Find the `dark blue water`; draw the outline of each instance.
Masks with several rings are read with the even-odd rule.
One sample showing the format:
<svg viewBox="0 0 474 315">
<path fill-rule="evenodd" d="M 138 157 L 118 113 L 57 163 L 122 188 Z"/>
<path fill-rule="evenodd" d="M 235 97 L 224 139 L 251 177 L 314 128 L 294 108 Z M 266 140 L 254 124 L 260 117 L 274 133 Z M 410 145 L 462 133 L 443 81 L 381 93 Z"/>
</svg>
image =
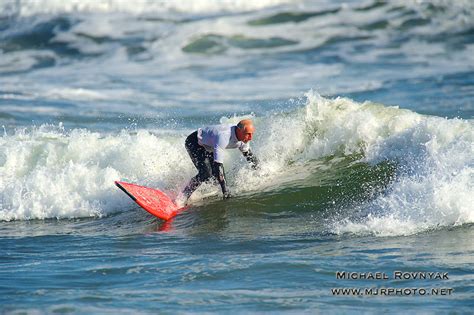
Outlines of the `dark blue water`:
<svg viewBox="0 0 474 315">
<path fill-rule="evenodd" d="M 473 180 L 474 128 L 472 119 L 474 111 L 473 6 L 471 1 L 399 3 L 372 1 L 222 1 L 110 2 L 82 1 L 18 1 L 0 1 L 0 203 L 0 311 L 7 314 L 200 313 L 471 313 L 474 306 Z M 229 151 L 225 161 L 226 173 L 234 198 L 223 202 L 217 186 L 206 184 L 193 195 L 190 208 L 167 223 L 153 218 L 113 185 L 117 179 L 162 189 L 173 198 L 196 173 L 184 147 L 184 138 L 195 129 L 208 124 L 236 122 L 244 118 L 253 118 L 257 129 L 251 147 L 261 161 L 261 170 L 252 170 L 238 153 Z"/>
</svg>

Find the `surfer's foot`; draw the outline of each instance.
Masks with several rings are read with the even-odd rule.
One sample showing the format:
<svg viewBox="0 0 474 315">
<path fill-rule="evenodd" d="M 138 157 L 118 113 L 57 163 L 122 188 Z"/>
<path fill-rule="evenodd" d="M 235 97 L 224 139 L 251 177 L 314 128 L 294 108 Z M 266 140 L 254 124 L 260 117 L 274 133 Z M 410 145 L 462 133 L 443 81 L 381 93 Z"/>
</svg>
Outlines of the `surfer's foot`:
<svg viewBox="0 0 474 315">
<path fill-rule="evenodd" d="M 187 202 L 187 198 L 188 199 L 185 194 L 181 193 L 177 196 L 177 197 L 174 202 L 178 208 L 181 208 L 185 206 Z"/>
</svg>

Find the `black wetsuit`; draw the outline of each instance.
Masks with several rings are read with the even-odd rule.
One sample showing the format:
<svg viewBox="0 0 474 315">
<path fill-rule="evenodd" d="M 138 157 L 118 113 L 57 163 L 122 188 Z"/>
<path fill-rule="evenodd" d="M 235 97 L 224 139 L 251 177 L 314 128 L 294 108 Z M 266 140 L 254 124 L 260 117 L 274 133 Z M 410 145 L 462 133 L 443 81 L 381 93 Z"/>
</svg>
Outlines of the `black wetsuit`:
<svg viewBox="0 0 474 315">
<path fill-rule="evenodd" d="M 226 181 L 223 164 L 215 161 L 215 153 L 206 150 L 205 147 L 199 144 L 198 135 L 198 131 L 195 131 L 186 138 L 185 146 L 190 157 L 193 163 L 198 170 L 198 174 L 191 179 L 189 183 L 183 191 L 183 193 L 187 200 L 200 185 L 202 183 L 212 179 L 216 180 L 220 184 L 224 199 L 232 197 L 227 186 Z M 258 166 L 258 159 L 253 154 L 248 146 L 245 151 L 241 150 L 243 155 L 246 157 L 247 161 L 251 163 L 255 170 Z M 231 137 L 234 137 L 233 143 L 234 147 L 240 147 L 237 144 L 238 140 L 233 133 L 236 132 L 231 128 Z"/>
<path fill-rule="evenodd" d="M 187 198 L 198 188 L 200 184 L 213 178 L 218 181 L 221 186 L 224 196 L 224 198 L 229 198 L 230 194 L 225 181 L 225 177 L 223 165 L 214 161 L 213 154 L 212 152 L 208 152 L 205 148 L 198 143 L 197 130 L 186 137 L 185 146 L 192 161 L 198 171 L 197 175 L 193 177 L 183 192 Z"/>
</svg>

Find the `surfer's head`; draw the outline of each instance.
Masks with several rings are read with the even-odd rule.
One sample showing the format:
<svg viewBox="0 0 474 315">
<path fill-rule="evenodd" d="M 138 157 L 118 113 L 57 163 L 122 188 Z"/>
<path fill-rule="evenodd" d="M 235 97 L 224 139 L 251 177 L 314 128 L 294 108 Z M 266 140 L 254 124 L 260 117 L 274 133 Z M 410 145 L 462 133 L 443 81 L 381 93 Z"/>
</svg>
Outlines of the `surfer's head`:
<svg viewBox="0 0 474 315">
<path fill-rule="evenodd" d="M 242 142 L 246 143 L 251 140 L 252 140 L 253 134 L 255 130 L 252 120 L 248 119 L 245 119 L 240 121 L 237 125 L 236 132 L 236 136 L 239 141 L 244 141 Z"/>
</svg>

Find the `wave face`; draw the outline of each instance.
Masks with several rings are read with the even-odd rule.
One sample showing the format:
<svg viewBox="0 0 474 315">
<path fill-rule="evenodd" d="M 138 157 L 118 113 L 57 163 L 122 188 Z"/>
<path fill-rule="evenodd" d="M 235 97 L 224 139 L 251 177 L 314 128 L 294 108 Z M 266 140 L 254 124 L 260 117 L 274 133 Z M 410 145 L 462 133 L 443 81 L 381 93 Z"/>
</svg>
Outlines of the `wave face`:
<svg viewBox="0 0 474 315">
<path fill-rule="evenodd" d="M 368 197 L 366 201 L 357 198 L 345 208 L 337 208 L 329 231 L 337 233 L 349 232 L 358 234 L 395 235 L 411 234 L 443 226 L 455 226 L 473 222 L 474 216 L 473 207 L 473 149 L 474 131 L 472 121 L 424 116 L 409 111 L 367 102 L 360 104 L 344 98 L 326 99 L 310 91 L 307 105 L 296 119 L 277 118 L 268 132 L 273 141 L 268 141 L 263 151 L 269 153 L 270 163 L 275 163 L 281 167 L 291 158 L 303 163 L 331 156 L 348 157 L 352 155 L 362 155 L 361 161 L 375 166 L 386 161 L 397 166 L 386 190 Z M 380 185 L 375 181 L 368 190 L 376 192 Z M 334 186 L 343 181 L 342 173 L 339 178 L 333 180 Z M 363 180 L 357 179 L 354 185 L 368 184 Z M 344 199 L 339 196 L 335 196 L 337 204 Z M 388 172 L 381 172 L 378 176 L 389 176 Z M 328 162 L 325 167 L 335 167 Z M 350 165 L 344 171 L 350 172 Z M 350 194 L 349 190 L 341 194 Z M 379 183 L 385 182 L 379 179 Z"/>
<path fill-rule="evenodd" d="M 473 152 L 474 131 L 472 121 L 454 120 L 423 116 L 414 113 L 393 108 L 385 108 L 370 103 L 356 104 L 348 100 L 329 101 L 310 94 L 309 103 L 315 105 L 315 118 L 322 123 L 317 127 L 318 133 L 323 130 L 324 137 L 315 141 L 312 145 L 317 153 L 332 153 L 337 148 L 344 150 L 345 154 L 360 151 L 364 156 L 363 160 L 371 164 L 389 161 L 397 164 L 396 174 L 386 191 L 368 202 L 355 205 L 350 210 L 350 215 L 339 217 L 332 228 L 338 233 L 349 232 L 359 234 L 367 233 L 379 235 L 402 235 L 411 234 L 443 226 L 455 226 L 473 222 L 474 216 L 472 205 L 474 201 Z"/>
<path fill-rule="evenodd" d="M 410 234 L 443 226 L 454 226 L 474 222 L 473 201 L 473 145 L 474 129 L 471 121 L 424 116 L 410 111 L 368 102 L 358 103 L 346 98 L 329 99 L 311 91 L 307 95 L 306 106 L 284 113 L 274 113 L 256 119 L 258 134 L 253 146 L 262 161 L 262 169 L 252 173 L 237 152 L 231 153 L 225 163 L 231 167 L 227 170 L 232 190 L 240 195 L 267 203 L 269 209 L 274 203 L 290 198 L 292 192 L 304 201 L 310 202 L 309 211 L 322 212 L 330 210 L 329 220 L 324 229 L 332 233 L 367 233 L 379 235 Z M 81 129 L 67 131 L 61 126 L 43 126 L 28 130 L 18 130 L 13 134 L 5 134 L 1 139 L 1 220 L 90 217 L 107 215 L 126 210 L 131 201 L 113 186 L 114 180 L 122 179 L 162 188 L 174 196 L 195 172 L 182 143 L 189 130 L 158 133 L 145 130 L 124 130 L 116 134 L 103 134 Z M 198 205 L 206 195 L 218 195 L 217 187 L 205 184 L 192 199 Z M 237 122 L 241 117 L 223 118 L 221 122 Z"/>
</svg>

